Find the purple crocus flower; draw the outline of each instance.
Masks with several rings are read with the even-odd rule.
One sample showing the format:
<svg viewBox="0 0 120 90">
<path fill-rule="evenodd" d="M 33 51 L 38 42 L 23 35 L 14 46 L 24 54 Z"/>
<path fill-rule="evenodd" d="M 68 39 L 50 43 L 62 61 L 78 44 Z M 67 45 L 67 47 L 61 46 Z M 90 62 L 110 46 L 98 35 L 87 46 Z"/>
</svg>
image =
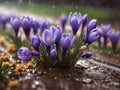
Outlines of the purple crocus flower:
<svg viewBox="0 0 120 90">
<path fill-rule="evenodd" d="M 3 29 L 4 31 L 5 29 L 6 24 L 10 21 L 10 16 L 6 15 L 1 15 L 0 20 L 1 25 Z"/>
<path fill-rule="evenodd" d="M 89 58 L 93 55 L 92 54 L 91 52 L 86 52 L 88 53 L 85 53 L 81 56 L 85 58 Z"/>
<path fill-rule="evenodd" d="M 110 31 L 111 25 L 109 24 L 103 25 L 102 23 L 101 28 L 102 33 L 101 33 L 104 38 L 104 46 L 106 47 L 108 37 L 111 31 L 111 29 Z"/>
<path fill-rule="evenodd" d="M 83 29 L 86 25 L 88 21 L 88 15 L 86 14 L 84 14 L 82 18 L 82 27 Z"/>
<path fill-rule="evenodd" d="M 41 42 L 39 35 L 36 34 L 32 36 L 30 42 L 31 40 L 32 45 L 35 49 L 35 50 L 39 51 L 39 47 Z"/>
<path fill-rule="evenodd" d="M 21 24 L 20 19 L 17 17 L 12 17 L 10 20 L 11 25 L 15 33 L 16 37 L 18 37 L 19 27 L 20 29 Z"/>
<path fill-rule="evenodd" d="M 30 60 L 32 57 L 33 56 L 38 56 L 39 54 L 39 52 L 35 51 L 32 52 L 31 50 L 26 47 L 21 47 L 17 52 L 18 56 L 21 60 L 25 61 L 25 62 Z"/>
<path fill-rule="evenodd" d="M 62 14 L 60 18 L 61 23 L 63 31 L 65 28 L 65 27 L 67 20 L 67 15 L 63 14 Z"/>
<path fill-rule="evenodd" d="M 39 29 L 39 22 L 37 20 L 33 20 L 32 25 L 33 30 L 34 34 L 36 34 L 38 29 Z"/>
<path fill-rule="evenodd" d="M 116 32 L 112 31 L 109 36 L 110 39 L 112 43 L 112 46 L 113 50 L 116 50 L 117 44 L 120 38 L 120 33 L 118 32 Z"/>
<path fill-rule="evenodd" d="M 89 45 L 90 44 L 97 40 L 98 40 L 98 39 L 100 36 L 100 34 L 98 30 L 96 29 L 94 29 L 89 32 L 87 32 L 85 43 Z"/>
<path fill-rule="evenodd" d="M 75 39 L 75 35 L 72 39 L 72 36 L 69 34 L 66 33 L 62 34 L 60 41 L 60 44 L 63 50 L 62 51 L 62 62 L 64 58 L 67 50 L 69 48 L 73 45 Z"/>
<path fill-rule="evenodd" d="M 87 32 L 91 31 L 92 29 L 96 28 L 97 24 L 97 20 L 96 19 L 92 19 L 88 24 L 87 28 Z"/>
<path fill-rule="evenodd" d="M 50 29 L 52 33 L 53 38 L 56 44 L 56 42 L 59 42 L 59 40 L 61 37 L 62 33 L 62 29 L 59 27 L 51 26 Z"/>
<path fill-rule="evenodd" d="M 44 19 L 40 19 L 39 25 L 42 33 L 45 29 L 48 29 L 50 24 L 49 23 L 48 21 Z"/>
<path fill-rule="evenodd" d="M 72 38 L 73 37 L 69 34 L 65 33 L 63 34 L 62 34 L 61 38 L 60 43 L 63 49 L 67 49 L 71 47 L 73 45 L 75 38 L 76 37 Z"/>
<path fill-rule="evenodd" d="M 53 39 L 56 45 L 56 49 L 58 52 L 58 46 L 62 33 L 62 29 L 59 27 L 51 26 L 50 29 L 52 33 Z"/>
<path fill-rule="evenodd" d="M 72 14 L 72 12 L 69 16 L 70 24 L 72 28 L 73 32 L 73 35 L 77 35 L 76 34 L 79 28 L 81 23 L 82 23 L 82 17 L 80 13 L 75 12 L 75 13 Z"/>
<path fill-rule="evenodd" d="M 81 41 L 83 41 L 84 37 L 84 29 L 87 24 L 88 20 L 88 15 L 86 14 L 84 14 L 82 18 L 82 30 L 80 36 Z"/>
<path fill-rule="evenodd" d="M 50 48 L 52 43 L 53 45 L 54 40 L 52 34 L 53 33 L 49 30 L 48 29 L 44 30 L 44 32 L 42 34 L 42 43 L 46 46 L 48 54 L 50 55 Z"/>
<path fill-rule="evenodd" d="M 29 40 L 30 31 L 31 31 L 32 22 L 32 18 L 31 18 L 28 16 L 23 16 L 21 19 L 21 24 L 24 30 L 26 36 Z"/>
<path fill-rule="evenodd" d="M 52 49 L 50 53 L 50 55 L 52 58 L 56 58 L 57 54 L 57 53 L 56 49 Z"/>
</svg>

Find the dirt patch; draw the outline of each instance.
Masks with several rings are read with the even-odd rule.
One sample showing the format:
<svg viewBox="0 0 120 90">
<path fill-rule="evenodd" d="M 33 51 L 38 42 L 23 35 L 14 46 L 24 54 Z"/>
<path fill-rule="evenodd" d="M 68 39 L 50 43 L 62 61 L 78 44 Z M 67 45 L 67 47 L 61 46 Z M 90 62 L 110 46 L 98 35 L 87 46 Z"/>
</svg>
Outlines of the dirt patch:
<svg viewBox="0 0 120 90">
<path fill-rule="evenodd" d="M 90 63 L 90 62 L 86 60 L 83 62 L 87 63 L 88 66 L 84 68 L 78 65 L 76 65 L 76 67 L 68 69 L 49 68 L 45 69 L 34 69 L 36 68 L 28 69 L 26 70 L 19 75 L 15 77 L 15 78 L 21 82 L 21 87 L 16 89 L 19 90 L 28 90 L 26 89 L 33 90 L 89 90 L 93 89 L 98 90 L 119 90 L 120 86 L 120 72 L 115 71 L 111 69 L 108 69 L 104 67 Z M 5 90 L 5 85 L 3 85 L 3 88 L 0 88 Z"/>
</svg>

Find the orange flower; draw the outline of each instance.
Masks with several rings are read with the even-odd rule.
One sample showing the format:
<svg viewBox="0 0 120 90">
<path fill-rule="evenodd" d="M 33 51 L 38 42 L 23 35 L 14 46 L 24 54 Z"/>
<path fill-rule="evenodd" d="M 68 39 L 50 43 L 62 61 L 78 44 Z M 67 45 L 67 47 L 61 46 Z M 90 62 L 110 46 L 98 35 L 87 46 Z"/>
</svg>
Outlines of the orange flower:
<svg viewBox="0 0 120 90">
<path fill-rule="evenodd" d="M 4 37 L 0 37 L 0 45 L 3 45 L 5 42 L 5 38 Z"/>
<path fill-rule="evenodd" d="M 12 80 L 14 81 L 9 81 L 8 86 L 9 88 L 20 87 L 20 83 L 16 80 Z"/>
<path fill-rule="evenodd" d="M 13 67 L 11 66 L 16 66 L 16 62 L 11 62 L 10 66 Z"/>
<path fill-rule="evenodd" d="M 71 49 L 70 50 L 69 54 L 72 55 L 73 55 L 74 51 L 75 50 Z"/>
<path fill-rule="evenodd" d="M 25 68 L 24 64 L 21 64 L 15 68 L 15 72 L 17 73 L 25 69 Z"/>
<path fill-rule="evenodd" d="M 15 48 L 14 44 L 9 44 L 7 47 L 7 51 L 9 52 L 13 52 L 15 49 Z"/>
<path fill-rule="evenodd" d="M 112 48 L 112 46 L 111 42 L 108 42 L 106 46 L 108 48 Z"/>
<path fill-rule="evenodd" d="M 3 55 L 5 56 L 0 56 L 0 60 L 4 60 L 8 61 L 10 57 L 7 55 Z"/>
<path fill-rule="evenodd" d="M 10 66 L 10 64 L 7 60 L 6 62 L 2 62 L 2 67 L 9 66 Z"/>
<path fill-rule="evenodd" d="M 26 68 L 31 68 L 33 66 L 31 62 L 28 62 L 26 66 L 28 67 Z"/>
</svg>

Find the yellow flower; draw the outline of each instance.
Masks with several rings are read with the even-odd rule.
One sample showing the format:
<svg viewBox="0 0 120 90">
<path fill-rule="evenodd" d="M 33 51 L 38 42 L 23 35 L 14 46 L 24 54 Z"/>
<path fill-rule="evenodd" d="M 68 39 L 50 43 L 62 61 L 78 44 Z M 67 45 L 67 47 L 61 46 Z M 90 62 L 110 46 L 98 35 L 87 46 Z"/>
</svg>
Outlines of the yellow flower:
<svg viewBox="0 0 120 90">
<path fill-rule="evenodd" d="M 7 47 L 7 51 L 9 52 L 13 52 L 15 49 L 15 45 L 13 44 L 9 44 Z"/>
<path fill-rule="evenodd" d="M 22 27 L 20 27 L 19 30 L 20 33 L 24 33 L 24 31 Z"/>
<path fill-rule="evenodd" d="M 21 70 L 25 69 L 25 68 L 24 64 L 20 64 L 19 67 Z"/>
<path fill-rule="evenodd" d="M 22 35 L 21 40 L 22 42 L 26 42 L 27 40 L 26 36 L 24 35 Z"/>
<path fill-rule="evenodd" d="M 4 60 L 8 61 L 10 57 L 7 55 L 3 55 L 5 56 L 0 56 L 0 60 Z"/>
<path fill-rule="evenodd" d="M 15 72 L 17 73 L 25 69 L 25 68 L 24 64 L 21 64 L 15 68 Z"/>
<path fill-rule="evenodd" d="M 0 37 L 0 45 L 3 45 L 5 42 L 5 38 L 4 37 Z"/>
<path fill-rule="evenodd" d="M 11 28 L 11 24 L 10 23 L 6 23 L 6 26 L 5 26 L 7 30 L 10 30 Z"/>
<path fill-rule="evenodd" d="M 6 62 L 2 62 L 2 67 L 9 66 L 10 64 L 7 60 Z"/>
<path fill-rule="evenodd" d="M 26 68 L 31 68 L 33 66 L 31 62 L 28 62 L 26 66 L 28 67 Z"/>
<path fill-rule="evenodd" d="M 10 66 L 13 67 L 11 66 L 16 66 L 16 62 L 11 62 Z"/>
<path fill-rule="evenodd" d="M 14 81 L 9 81 L 8 86 L 9 88 L 20 87 L 20 83 L 16 80 L 12 80 Z"/>
<path fill-rule="evenodd" d="M 112 48 L 112 46 L 111 42 L 108 42 L 106 46 L 108 48 Z"/>
<path fill-rule="evenodd" d="M 86 50 L 88 48 L 86 47 L 88 46 L 84 45 L 82 46 L 81 46 L 80 50 Z"/>
<path fill-rule="evenodd" d="M 72 55 L 73 55 L 74 51 L 73 49 L 70 49 L 69 54 Z"/>
</svg>

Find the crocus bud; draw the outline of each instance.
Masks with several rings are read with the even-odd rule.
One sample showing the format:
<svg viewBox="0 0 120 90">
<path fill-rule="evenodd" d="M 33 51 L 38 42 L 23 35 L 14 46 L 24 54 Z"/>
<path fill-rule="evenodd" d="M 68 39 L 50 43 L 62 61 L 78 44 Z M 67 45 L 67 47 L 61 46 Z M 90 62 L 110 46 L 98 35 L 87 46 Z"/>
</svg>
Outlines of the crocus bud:
<svg viewBox="0 0 120 90">
<path fill-rule="evenodd" d="M 40 53 L 36 51 L 32 51 L 32 55 L 35 56 L 39 56 L 40 54 Z"/>
<path fill-rule="evenodd" d="M 20 19 L 17 17 L 12 17 L 10 20 L 11 25 L 15 33 L 16 37 L 18 37 L 19 27 L 20 29 L 21 24 Z"/>
<path fill-rule="evenodd" d="M 24 61 L 29 61 L 32 57 L 32 51 L 29 49 L 25 47 L 21 47 L 17 52 L 19 58 Z"/>
<path fill-rule="evenodd" d="M 82 46 L 81 46 L 80 50 L 86 50 L 88 48 L 86 47 L 88 46 L 84 45 Z"/>
<path fill-rule="evenodd" d="M 109 37 L 109 35 L 111 32 L 110 28 L 111 30 L 111 25 L 109 24 L 105 24 L 107 25 L 102 24 L 101 27 L 101 34 L 104 38 L 104 45 L 106 48 L 107 41 Z"/>
<path fill-rule="evenodd" d="M 112 31 L 109 36 L 112 43 L 112 47 L 114 51 L 115 50 L 117 46 L 118 40 L 119 42 L 120 34 L 119 32 L 116 32 Z"/>
<path fill-rule="evenodd" d="M 61 38 L 60 43 L 63 49 L 67 49 L 71 47 L 73 45 L 75 38 L 71 38 L 73 37 L 69 34 L 66 33 L 62 34 Z"/>
<path fill-rule="evenodd" d="M 100 34 L 98 30 L 96 29 L 94 29 L 89 32 L 87 32 L 86 41 L 84 42 L 88 44 L 88 45 L 96 41 L 96 39 L 97 41 L 100 36 Z"/>
<path fill-rule="evenodd" d="M 88 29 L 88 32 L 95 28 L 96 28 L 97 24 L 97 20 L 96 19 L 92 19 L 88 24 L 87 31 Z"/>
<path fill-rule="evenodd" d="M 39 47 L 41 42 L 39 35 L 36 34 L 32 36 L 30 41 L 31 41 L 32 44 L 34 48 L 38 51 L 39 51 Z"/>
<path fill-rule="evenodd" d="M 101 27 L 101 32 L 102 30 L 101 35 L 102 33 L 103 37 L 108 37 L 109 36 L 109 32 L 111 28 L 111 25 L 109 24 L 105 24 L 107 25 L 102 24 Z"/>
<path fill-rule="evenodd" d="M 77 32 L 79 28 L 81 23 L 82 23 L 82 17 L 80 13 L 75 13 L 77 12 L 74 13 L 69 15 L 70 24 L 72 28 L 74 36 L 75 35 L 76 35 Z"/>
<path fill-rule="evenodd" d="M 61 23 L 63 31 L 65 28 L 65 27 L 67 20 L 67 15 L 63 14 L 62 14 L 60 18 Z"/>
<path fill-rule="evenodd" d="M 32 18 L 31 18 L 27 16 L 23 16 L 21 19 L 21 24 L 24 30 L 26 37 L 29 39 L 31 29 L 32 23 Z"/>
<path fill-rule="evenodd" d="M 92 55 L 92 53 L 90 52 L 88 52 L 84 54 L 81 56 L 85 58 L 90 58 Z"/>
<path fill-rule="evenodd" d="M 40 19 L 39 25 L 42 33 L 45 29 L 48 29 L 50 25 L 48 21 L 44 19 Z"/>
<path fill-rule="evenodd" d="M 10 21 L 10 16 L 6 15 L 1 15 L 0 20 L 1 25 L 4 30 L 7 28 L 5 28 L 6 24 Z"/>
<path fill-rule="evenodd" d="M 84 28 L 88 21 L 88 16 L 89 15 L 85 14 L 84 15 L 82 18 L 82 22 L 83 28 Z"/>
<path fill-rule="evenodd" d="M 50 53 L 50 55 L 53 59 L 54 58 L 57 56 L 57 52 L 56 49 L 52 49 Z"/>
<path fill-rule="evenodd" d="M 51 26 L 50 29 L 52 33 L 53 38 L 55 42 L 59 42 L 60 39 L 62 34 L 62 29 L 59 27 Z"/>
<path fill-rule="evenodd" d="M 35 34 L 36 34 L 39 27 L 39 22 L 37 20 L 33 20 L 32 25 L 34 35 Z"/>
</svg>

